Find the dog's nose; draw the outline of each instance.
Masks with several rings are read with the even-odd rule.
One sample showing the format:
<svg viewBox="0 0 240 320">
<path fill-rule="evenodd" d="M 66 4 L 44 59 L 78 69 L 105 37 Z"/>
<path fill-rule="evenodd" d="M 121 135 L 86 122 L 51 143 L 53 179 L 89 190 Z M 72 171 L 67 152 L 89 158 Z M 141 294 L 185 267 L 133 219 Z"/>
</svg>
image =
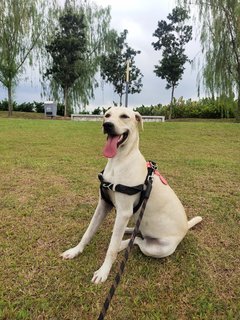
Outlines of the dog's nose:
<svg viewBox="0 0 240 320">
<path fill-rule="evenodd" d="M 114 124 L 111 122 L 106 122 L 103 124 L 104 132 L 105 133 L 110 134 L 114 134 Z"/>
</svg>

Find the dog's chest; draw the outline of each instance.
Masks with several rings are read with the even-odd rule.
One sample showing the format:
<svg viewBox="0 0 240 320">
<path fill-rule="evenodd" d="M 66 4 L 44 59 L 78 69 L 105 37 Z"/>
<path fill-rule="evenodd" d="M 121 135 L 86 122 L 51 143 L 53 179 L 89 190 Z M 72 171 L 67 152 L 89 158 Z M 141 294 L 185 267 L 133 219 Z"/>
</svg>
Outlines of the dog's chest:
<svg viewBox="0 0 240 320">
<path fill-rule="evenodd" d="M 122 184 L 128 186 L 133 186 L 139 184 L 144 183 L 145 178 L 147 169 L 144 168 L 143 170 L 139 170 L 135 167 L 131 166 L 131 164 L 127 165 L 129 166 L 120 167 L 120 166 L 116 168 L 112 167 L 108 168 L 108 166 L 104 169 L 103 176 L 104 180 L 109 182 L 113 184 Z"/>
</svg>

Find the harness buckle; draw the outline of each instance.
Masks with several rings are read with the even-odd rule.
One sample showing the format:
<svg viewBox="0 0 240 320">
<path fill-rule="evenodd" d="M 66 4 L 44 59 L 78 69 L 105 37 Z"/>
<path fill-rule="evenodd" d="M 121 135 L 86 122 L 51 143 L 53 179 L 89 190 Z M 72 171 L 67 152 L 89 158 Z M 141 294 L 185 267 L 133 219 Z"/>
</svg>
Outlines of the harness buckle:
<svg viewBox="0 0 240 320">
<path fill-rule="evenodd" d="M 113 190 L 113 188 L 114 184 L 110 183 L 108 183 L 104 182 L 103 184 L 102 182 L 102 187 L 109 190 Z"/>
<path fill-rule="evenodd" d="M 148 162 L 151 168 L 155 171 L 157 171 L 158 168 L 156 163 L 151 161 Z"/>
</svg>

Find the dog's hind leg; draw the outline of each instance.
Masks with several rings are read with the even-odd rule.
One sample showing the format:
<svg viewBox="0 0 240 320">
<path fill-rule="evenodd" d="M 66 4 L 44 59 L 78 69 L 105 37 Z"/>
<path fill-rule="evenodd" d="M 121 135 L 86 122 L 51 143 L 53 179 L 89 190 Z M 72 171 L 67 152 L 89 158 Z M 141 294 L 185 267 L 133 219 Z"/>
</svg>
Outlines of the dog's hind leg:
<svg viewBox="0 0 240 320">
<path fill-rule="evenodd" d="M 161 258 L 166 257 L 172 254 L 175 250 L 179 242 L 175 243 L 174 243 L 170 241 L 162 241 L 158 239 L 147 238 L 143 239 L 137 236 L 133 244 L 137 244 L 144 255 L 149 256 L 156 258 Z M 130 239 L 126 240 L 123 240 L 120 245 L 119 252 L 127 248 L 127 247 L 129 243 Z"/>
<path fill-rule="evenodd" d="M 88 227 L 81 240 L 78 245 L 66 251 L 60 255 L 63 259 L 72 259 L 82 252 L 87 244 L 89 243 L 101 224 L 104 219 L 109 211 L 112 209 L 112 206 L 107 203 L 100 197 L 99 202 L 94 214 Z"/>
<path fill-rule="evenodd" d="M 153 257 L 156 258 L 163 258 L 168 256 L 172 254 L 175 250 L 181 239 L 178 240 L 172 237 L 170 238 L 162 239 L 158 239 L 147 237 L 143 239 L 137 237 L 134 243 L 138 245 L 141 251 L 147 256 Z"/>
</svg>

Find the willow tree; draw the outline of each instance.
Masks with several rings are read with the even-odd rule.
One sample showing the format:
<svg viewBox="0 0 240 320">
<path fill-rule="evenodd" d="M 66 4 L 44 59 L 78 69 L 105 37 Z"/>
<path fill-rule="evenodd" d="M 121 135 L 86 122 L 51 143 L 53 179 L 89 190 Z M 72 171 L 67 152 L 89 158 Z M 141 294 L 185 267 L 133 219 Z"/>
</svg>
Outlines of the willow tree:
<svg viewBox="0 0 240 320">
<path fill-rule="evenodd" d="M 203 83 L 207 90 L 214 96 L 216 95 L 224 97 L 237 97 L 236 121 L 240 122 L 240 4 L 239 0 L 197 0 L 194 2 L 198 7 L 198 12 L 201 31 L 201 41 L 204 58 L 202 72 Z M 193 2 L 189 0 L 181 0 L 190 5 Z"/>
<path fill-rule="evenodd" d="M 58 83 L 62 90 L 64 98 L 64 116 L 67 117 L 68 107 L 68 95 L 74 84 L 85 71 L 85 58 L 87 53 L 86 38 L 86 30 L 85 17 L 83 12 L 75 12 L 71 6 L 67 6 L 63 14 L 59 18 L 59 29 L 50 43 L 51 44 L 46 45 L 46 49 L 52 58 L 52 62 L 45 74 L 48 77 Z"/>
<path fill-rule="evenodd" d="M 82 1 L 77 3 L 73 0 L 67 0 L 61 14 L 55 31 L 50 42 L 46 47 L 51 56 L 46 73 L 50 80 L 50 92 L 57 101 L 64 100 L 65 108 L 65 116 L 71 104 L 77 104 L 82 103 L 85 107 L 90 99 L 94 97 L 94 89 L 98 84 L 95 76 L 99 68 L 100 62 L 100 58 L 102 54 L 111 50 L 115 33 L 110 28 L 110 7 L 104 8 L 98 6 L 92 2 Z"/>
<path fill-rule="evenodd" d="M 46 33 L 48 30 L 49 22 L 51 23 L 50 15 L 55 4 L 55 0 L 49 1 L 47 6 L 45 0 L 1 0 L 0 3 L 0 81 L 7 90 L 8 92 L 8 113 L 10 117 L 12 114 L 12 98 L 13 90 L 19 80 L 27 61 L 32 65 L 39 60 L 42 42 L 46 37 Z"/>
</svg>

